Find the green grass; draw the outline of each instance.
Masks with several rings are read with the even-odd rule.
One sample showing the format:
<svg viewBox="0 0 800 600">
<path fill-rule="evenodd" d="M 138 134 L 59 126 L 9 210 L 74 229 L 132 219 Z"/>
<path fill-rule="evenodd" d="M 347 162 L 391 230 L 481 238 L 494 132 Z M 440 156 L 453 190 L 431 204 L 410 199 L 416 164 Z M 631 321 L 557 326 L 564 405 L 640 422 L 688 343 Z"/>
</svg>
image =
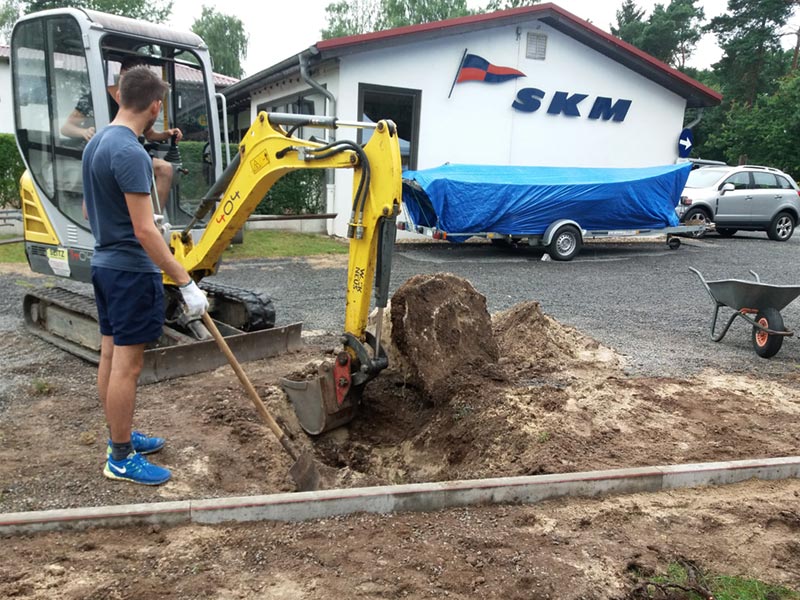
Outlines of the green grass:
<svg viewBox="0 0 800 600">
<path fill-rule="evenodd" d="M 348 243 L 341 240 L 337 240 L 324 235 L 287 232 L 279 231 L 254 230 L 244 232 L 244 244 L 234 244 L 225 251 L 224 257 L 229 260 L 234 259 L 273 257 L 298 257 L 320 255 L 347 254 L 349 250 Z"/>
<path fill-rule="evenodd" d="M 225 252 L 224 256 L 227 260 L 266 257 L 300 257 L 322 255 L 347 254 L 349 249 L 347 242 L 331 238 L 324 235 L 274 231 L 257 230 L 245 232 L 243 244 L 234 244 Z M 11 244 L 0 244 L 0 263 L 27 263 L 22 242 Z M 5 235 L 0 235 L 0 241 L 14 238 L 19 236 Z"/>
<path fill-rule="evenodd" d="M 685 600 L 707 600 L 710 596 L 715 600 L 800 600 L 800 593 L 784 587 L 769 585 L 758 580 L 749 578 L 710 574 L 701 572 L 696 567 L 680 562 L 669 565 L 666 575 L 651 577 L 642 577 L 641 587 L 645 594 L 635 597 L 640 598 L 665 598 L 665 591 L 672 594 L 670 598 Z"/>
<path fill-rule="evenodd" d="M 4 244 L 0 244 L 0 263 L 26 263 L 27 261 L 24 249 L 24 243 L 20 242 L 18 243 Z M 0 241 L 17 238 L 22 236 L 3 234 L 0 237 Z"/>
</svg>

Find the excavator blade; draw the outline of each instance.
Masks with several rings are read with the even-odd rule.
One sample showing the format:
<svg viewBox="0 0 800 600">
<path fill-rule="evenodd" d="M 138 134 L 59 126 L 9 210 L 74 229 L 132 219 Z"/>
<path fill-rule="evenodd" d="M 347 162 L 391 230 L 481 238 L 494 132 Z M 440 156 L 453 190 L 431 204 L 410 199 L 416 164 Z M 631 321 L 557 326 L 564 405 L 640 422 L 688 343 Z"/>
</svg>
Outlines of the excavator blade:
<svg viewBox="0 0 800 600">
<path fill-rule="evenodd" d="M 357 388 L 352 389 L 341 402 L 337 399 L 336 386 L 333 366 L 327 362 L 320 365 L 317 377 L 300 381 L 284 378 L 280 378 L 280 385 L 289 398 L 292 404 L 301 427 L 310 435 L 317 435 L 345 424 L 351 421 L 355 415 L 357 400 Z"/>
<path fill-rule="evenodd" d="M 23 299 L 23 308 L 26 326 L 32 333 L 58 347 L 95 364 L 99 362 L 100 336 L 94 299 L 90 296 L 62 288 L 43 288 L 28 293 Z M 143 369 L 139 381 L 144 384 L 205 372 L 226 365 L 226 357 L 219 352 L 213 339 L 199 341 L 165 325 L 162 337 L 157 346 L 145 350 Z M 302 323 L 251 332 L 246 332 L 220 323 L 219 328 L 232 350 L 242 362 L 271 357 L 284 353 L 299 350 L 302 346 L 301 333 Z"/>
</svg>

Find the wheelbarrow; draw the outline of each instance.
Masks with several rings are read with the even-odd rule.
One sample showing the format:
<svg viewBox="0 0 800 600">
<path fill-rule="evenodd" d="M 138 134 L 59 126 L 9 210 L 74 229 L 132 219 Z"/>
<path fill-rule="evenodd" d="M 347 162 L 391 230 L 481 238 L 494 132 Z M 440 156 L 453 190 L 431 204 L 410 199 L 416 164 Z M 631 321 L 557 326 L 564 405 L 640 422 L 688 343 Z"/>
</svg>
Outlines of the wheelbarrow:
<svg viewBox="0 0 800 600">
<path fill-rule="evenodd" d="M 764 358 L 770 358 L 780 350 L 785 337 L 794 335 L 792 331 L 786 329 L 780 312 L 800 295 L 800 285 L 781 286 L 761 283 L 758 274 L 750 270 L 756 281 L 747 281 L 735 279 L 707 281 L 697 269 L 689 267 L 698 277 L 710 296 L 714 305 L 711 327 L 711 337 L 714 342 L 721 341 L 736 318 L 740 317 L 752 325 L 752 344 L 757 355 Z M 721 307 L 727 307 L 735 311 L 719 333 L 715 333 L 718 315 Z"/>
</svg>

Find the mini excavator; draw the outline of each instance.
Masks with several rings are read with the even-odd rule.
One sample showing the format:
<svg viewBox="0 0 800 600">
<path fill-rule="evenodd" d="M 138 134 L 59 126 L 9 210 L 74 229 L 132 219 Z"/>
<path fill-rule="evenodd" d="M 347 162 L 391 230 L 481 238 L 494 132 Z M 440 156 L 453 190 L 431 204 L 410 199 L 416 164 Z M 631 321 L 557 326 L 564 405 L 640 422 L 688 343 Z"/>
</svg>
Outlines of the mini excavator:
<svg viewBox="0 0 800 600">
<path fill-rule="evenodd" d="M 350 242 L 344 330 L 341 349 L 332 364 L 325 362 L 310 380 L 281 380 L 304 430 L 316 435 L 352 420 L 365 384 L 388 365 L 378 329 L 374 336 L 366 330 L 372 289 L 379 311 L 386 306 L 401 187 L 401 159 L 396 127 L 389 119 L 374 123 L 344 122 L 333 117 L 260 112 L 223 168 L 222 149 L 231 147 L 221 140 L 214 77 L 206 46 L 198 36 L 166 27 L 88 10 L 68 8 L 29 14 L 16 23 L 12 34 L 11 53 L 16 139 L 27 169 L 20 182 L 26 253 L 32 271 L 83 282 L 90 282 L 90 263 L 94 241 L 82 211 L 81 158 L 87 136 L 65 136 L 65 121 L 85 130 L 102 128 L 114 118 L 108 94 L 125 56 L 137 55 L 171 85 L 157 127 L 182 129 L 183 142 L 145 143 L 152 154 L 174 165 L 170 197 L 153 201 L 157 220 L 172 252 L 209 296 L 211 316 L 240 360 L 254 360 L 298 348 L 301 324 L 275 327 L 275 309 L 265 294 L 202 281 L 217 272 L 221 256 L 274 183 L 285 174 L 302 169 L 352 169 L 354 193 L 348 231 Z M 100 338 L 93 298 L 75 286 L 31 290 L 22 301 L 26 326 L 44 339 L 91 362 L 99 359 Z M 174 282 L 164 275 L 166 323 L 160 342 L 145 351 L 145 364 L 140 381 L 146 383 L 196 373 L 220 366 L 225 360 L 202 321 L 186 321 Z M 342 127 L 371 128 L 371 138 L 363 146 L 351 141 L 316 141 L 293 135 L 299 131 L 327 131 Z"/>
</svg>

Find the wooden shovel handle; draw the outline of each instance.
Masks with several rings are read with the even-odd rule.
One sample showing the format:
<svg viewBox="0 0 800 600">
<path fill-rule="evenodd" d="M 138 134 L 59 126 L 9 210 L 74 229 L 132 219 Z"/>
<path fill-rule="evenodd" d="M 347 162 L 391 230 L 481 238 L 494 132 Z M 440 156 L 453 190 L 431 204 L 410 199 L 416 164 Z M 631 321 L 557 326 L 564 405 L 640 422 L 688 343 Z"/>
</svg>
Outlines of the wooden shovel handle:
<svg viewBox="0 0 800 600">
<path fill-rule="evenodd" d="M 283 443 L 286 438 L 284 433 L 271 415 L 225 340 L 208 313 L 203 313 L 202 318 L 203 322 L 214 338 L 221 351 L 225 354 L 229 362 L 251 399 L 260 415 L 270 428 L 282 444 L 288 450 L 287 444 Z M 289 454 L 295 454 L 292 450 Z"/>
</svg>

